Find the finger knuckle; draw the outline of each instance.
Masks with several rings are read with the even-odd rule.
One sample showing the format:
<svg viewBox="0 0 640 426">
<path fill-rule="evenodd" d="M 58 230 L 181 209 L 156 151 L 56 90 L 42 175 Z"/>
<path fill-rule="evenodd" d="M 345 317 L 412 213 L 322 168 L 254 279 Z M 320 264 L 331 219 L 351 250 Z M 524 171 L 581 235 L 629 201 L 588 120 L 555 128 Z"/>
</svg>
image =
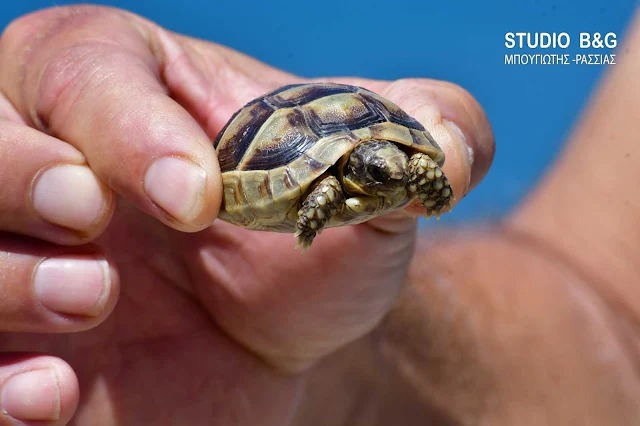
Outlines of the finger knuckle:
<svg viewBox="0 0 640 426">
<path fill-rule="evenodd" d="M 81 42 L 67 47 L 57 52 L 55 56 L 50 58 L 44 66 L 39 76 L 35 76 L 30 80 L 36 84 L 29 85 L 32 89 L 30 95 L 31 99 L 26 103 L 31 106 L 30 116 L 35 125 L 42 130 L 50 130 L 55 115 L 66 115 L 65 111 L 69 109 L 78 99 L 79 95 L 84 91 L 90 82 L 105 78 L 105 69 L 96 60 L 105 49 L 97 49 L 94 43 Z"/>
<path fill-rule="evenodd" d="M 0 41 L 0 57 L 10 57 L 17 65 L 17 75 L 21 84 L 20 96 L 23 104 L 28 105 L 28 116 L 38 128 L 45 130 L 50 127 L 48 121 L 51 110 L 72 82 L 82 80 L 82 76 L 98 71 L 96 56 L 104 52 L 104 48 L 92 49 L 93 45 L 105 45 L 114 43 L 108 39 L 109 31 L 104 29 L 113 28 L 115 23 L 128 22 L 124 13 L 107 7 L 87 5 L 54 7 L 22 16 L 11 23 L 6 29 Z"/>
<path fill-rule="evenodd" d="M 27 108 L 27 113 L 33 124 L 41 130 L 50 132 L 54 113 L 65 116 L 67 111 L 78 97 L 96 82 L 107 80 L 112 69 L 110 60 L 119 58 L 126 54 L 123 49 L 118 47 L 123 31 L 113 30 L 128 25 L 128 20 L 122 13 L 108 8 L 97 6 L 74 6 L 50 9 L 23 17 L 16 21 L 8 36 L 25 39 L 24 43 L 18 43 L 21 67 L 21 95 Z"/>
<path fill-rule="evenodd" d="M 47 41 L 53 35 L 63 32 L 67 29 L 77 24 L 80 20 L 84 20 L 102 15 L 106 12 L 106 8 L 98 6 L 85 5 L 77 6 L 53 7 L 26 14 L 13 20 L 6 28 L 2 37 L 20 39 L 25 46 L 25 50 L 30 50 L 36 45 Z"/>
</svg>

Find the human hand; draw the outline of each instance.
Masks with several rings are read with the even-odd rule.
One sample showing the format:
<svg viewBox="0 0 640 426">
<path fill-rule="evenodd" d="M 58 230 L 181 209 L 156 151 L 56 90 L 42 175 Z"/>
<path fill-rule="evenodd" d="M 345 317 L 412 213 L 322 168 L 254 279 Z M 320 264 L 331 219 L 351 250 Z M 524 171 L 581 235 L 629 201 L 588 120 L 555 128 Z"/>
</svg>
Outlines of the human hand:
<svg viewBox="0 0 640 426">
<path fill-rule="evenodd" d="M 66 424 L 77 409 L 74 424 L 109 425 L 170 424 L 285 425 L 310 392 L 305 386 L 310 366 L 371 331 L 388 311 L 405 279 L 414 248 L 416 220 L 408 215 L 397 215 L 356 226 L 327 230 L 304 255 L 295 252 L 293 235 L 250 232 L 215 220 L 221 197 L 220 175 L 211 140 L 234 112 L 246 102 L 276 87 L 305 80 L 268 67 L 221 46 L 172 34 L 139 17 L 113 9 L 83 6 L 54 8 L 15 20 L 0 39 L 0 230 L 0 273 L 3 295 L 0 301 L 0 340 L 4 352 L 0 366 L 1 424 L 19 424 L 14 418 Z M 482 110 L 467 93 L 451 84 L 426 80 L 405 80 L 392 83 L 349 79 L 332 80 L 365 86 L 397 103 L 430 130 L 447 154 L 445 171 L 459 200 L 485 175 L 493 155 L 493 136 Z"/>
<path fill-rule="evenodd" d="M 352 345 L 327 360 L 308 380 L 319 396 L 330 395 L 319 408 L 310 401 L 301 411 L 306 418 L 314 418 L 324 407 L 342 404 L 360 409 L 346 424 L 380 425 L 405 424 L 520 426 L 559 425 L 637 425 L 640 418 L 640 381 L 638 377 L 640 318 L 638 279 L 640 256 L 640 196 L 635 186 L 640 180 L 639 112 L 640 108 L 640 21 L 637 17 L 606 76 L 562 155 L 537 188 L 522 205 L 500 222 L 460 229 L 442 229 L 421 239 L 409 275 L 410 283 L 382 324 L 358 345 Z M 331 393 L 340 383 L 354 383 L 350 403 Z M 530 118 L 535 125 L 544 125 L 544 114 Z M 537 156 L 537 146 L 526 146 L 525 153 Z M 306 426 L 324 425 L 321 420 Z"/>
</svg>

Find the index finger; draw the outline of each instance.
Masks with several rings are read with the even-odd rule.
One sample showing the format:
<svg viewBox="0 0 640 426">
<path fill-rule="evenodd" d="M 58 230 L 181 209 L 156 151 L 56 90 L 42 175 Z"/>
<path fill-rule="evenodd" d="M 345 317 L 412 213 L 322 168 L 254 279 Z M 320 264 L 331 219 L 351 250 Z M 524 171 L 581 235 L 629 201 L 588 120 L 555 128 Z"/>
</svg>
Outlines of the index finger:
<svg viewBox="0 0 640 426">
<path fill-rule="evenodd" d="M 29 124 L 72 145 L 82 152 L 93 171 L 115 191 L 170 226 L 183 231 L 197 231 L 209 226 L 217 214 L 221 200 L 221 178 L 215 153 L 209 138 L 196 121 L 179 103 L 172 99 L 162 79 L 162 69 L 150 46 L 143 25 L 126 13 L 106 8 L 82 6 L 66 8 L 56 8 L 23 17 L 9 26 L 0 41 L 0 88 Z"/>
</svg>

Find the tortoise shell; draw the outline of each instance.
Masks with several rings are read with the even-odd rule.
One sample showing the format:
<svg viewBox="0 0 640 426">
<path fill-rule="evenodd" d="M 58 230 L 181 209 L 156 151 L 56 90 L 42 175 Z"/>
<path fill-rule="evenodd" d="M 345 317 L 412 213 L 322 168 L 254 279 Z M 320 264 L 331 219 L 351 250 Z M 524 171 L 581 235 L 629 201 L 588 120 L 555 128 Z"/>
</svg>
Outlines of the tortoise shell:
<svg viewBox="0 0 640 426">
<path fill-rule="evenodd" d="M 360 143 L 372 140 L 388 140 L 404 146 L 409 152 L 421 152 L 428 155 L 441 166 L 444 162 L 444 153 L 424 127 L 393 103 L 364 88 L 341 84 L 316 83 L 285 86 L 250 102 L 233 115 L 214 142 L 222 172 L 224 192 L 220 219 L 251 229 L 289 232 L 294 229 L 301 200 L 313 182 L 335 165 L 343 156 L 347 155 Z M 339 222 L 328 226 L 339 226 Z"/>
</svg>

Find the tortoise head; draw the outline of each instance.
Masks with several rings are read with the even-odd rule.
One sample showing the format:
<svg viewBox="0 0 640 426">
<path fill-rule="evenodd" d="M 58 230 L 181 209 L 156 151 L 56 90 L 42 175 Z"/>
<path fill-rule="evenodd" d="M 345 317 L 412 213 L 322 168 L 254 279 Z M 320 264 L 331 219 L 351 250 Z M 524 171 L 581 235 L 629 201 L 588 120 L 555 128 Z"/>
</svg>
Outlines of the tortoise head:
<svg viewBox="0 0 640 426">
<path fill-rule="evenodd" d="M 347 193 L 391 197 L 405 190 L 408 180 L 407 166 L 409 157 L 392 142 L 386 141 L 370 141 L 358 145 L 350 154 L 342 169 L 342 184 Z"/>
</svg>

